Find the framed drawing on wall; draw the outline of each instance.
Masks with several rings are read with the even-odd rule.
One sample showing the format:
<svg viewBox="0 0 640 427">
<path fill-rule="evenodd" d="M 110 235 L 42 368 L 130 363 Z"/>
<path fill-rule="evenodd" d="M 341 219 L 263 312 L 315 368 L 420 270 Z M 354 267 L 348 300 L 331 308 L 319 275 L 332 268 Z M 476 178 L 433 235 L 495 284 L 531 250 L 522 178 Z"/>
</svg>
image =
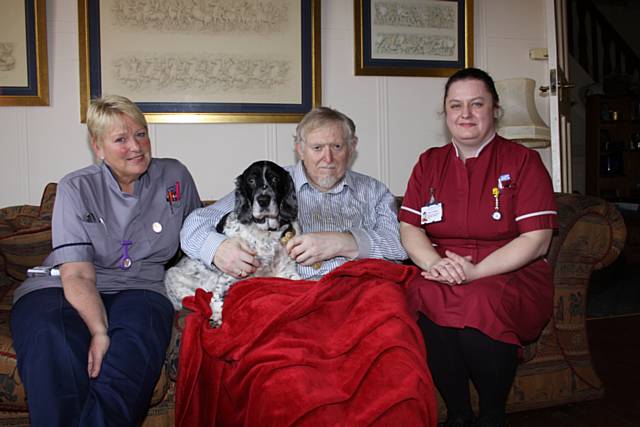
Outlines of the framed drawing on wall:
<svg viewBox="0 0 640 427">
<path fill-rule="evenodd" d="M 89 100 L 107 94 L 119 94 L 127 97 L 138 104 L 149 122 L 164 123 L 235 122 L 297 122 L 307 112 L 320 103 L 320 0 L 255 0 L 247 3 L 234 0 L 212 0 L 205 2 L 194 2 L 190 0 L 157 0 L 153 2 L 141 2 L 130 0 L 78 0 L 80 59 L 81 119 L 84 123 Z"/>
<path fill-rule="evenodd" d="M 0 19 L 0 106 L 40 106 L 49 105 L 48 68 L 46 23 L 46 0 L 2 0 Z"/>
<path fill-rule="evenodd" d="M 426 76 L 447 77 L 462 68 L 473 66 L 473 7 L 472 0 L 354 0 L 355 36 L 355 75 L 395 76 Z"/>
</svg>

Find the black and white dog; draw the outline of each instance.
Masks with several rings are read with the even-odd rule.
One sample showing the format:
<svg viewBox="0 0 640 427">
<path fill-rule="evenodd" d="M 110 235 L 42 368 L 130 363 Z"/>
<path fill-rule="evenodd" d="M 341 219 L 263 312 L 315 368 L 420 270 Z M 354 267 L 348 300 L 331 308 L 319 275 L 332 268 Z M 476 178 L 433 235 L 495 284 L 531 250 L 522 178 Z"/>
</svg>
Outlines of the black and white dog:
<svg viewBox="0 0 640 427">
<path fill-rule="evenodd" d="M 293 181 L 290 175 L 285 169 L 270 161 L 257 161 L 249 166 L 235 181 L 235 209 L 221 220 L 216 230 L 230 237 L 237 237 L 241 239 L 256 252 L 260 266 L 252 277 L 264 277 L 268 276 L 299 279 L 295 263 L 287 254 L 284 243 L 300 231 L 297 221 L 298 205 Z M 165 285 L 167 293 L 175 308 L 179 310 L 183 297 L 195 294 L 197 287 L 213 293 L 211 303 L 212 313 L 212 325 L 220 326 L 223 300 L 229 289 L 238 279 L 219 270 L 213 265 L 206 266 L 201 262 L 184 256 L 176 265 L 168 270 L 165 276 Z"/>
</svg>

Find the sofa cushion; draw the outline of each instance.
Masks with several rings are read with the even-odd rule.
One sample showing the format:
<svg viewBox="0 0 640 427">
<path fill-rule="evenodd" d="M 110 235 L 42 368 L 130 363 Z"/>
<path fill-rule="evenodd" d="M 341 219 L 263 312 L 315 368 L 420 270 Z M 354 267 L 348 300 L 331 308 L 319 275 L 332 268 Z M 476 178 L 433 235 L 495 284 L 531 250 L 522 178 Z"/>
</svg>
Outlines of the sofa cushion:
<svg viewBox="0 0 640 427">
<path fill-rule="evenodd" d="M 0 209 L 0 236 L 6 236 L 18 232 L 23 229 L 30 228 L 33 221 L 39 218 L 39 210 L 37 206 L 27 205 L 17 206 Z"/>
<path fill-rule="evenodd" d="M 37 220 L 32 222 L 32 226 L 28 229 L 11 234 L 0 239 L 0 252 L 3 257 L 5 273 L 15 280 L 22 281 L 26 279 L 26 272 L 28 268 L 41 264 L 52 249 L 51 242 L 51 227 L 48 221 Z"/>
<path fill-rule="evenodd" d="M 51 250 L 51 219 L 57 186 L 55 183 L 50 183 L 44 188 L 40 206 L 24 205 L 0 209 L 0 253 L 3 257 L 0 261 L 0 273 L 4 273 L 15 280 L 22 281 L 26 279 L 26 270 L 30 267 L 41 264 Z"/>
<path fill-rule="evenodd" d="M 16 364 L 16 355 L 13 348 L 9 325 L 9 315 L 11 313 L 7 310 L 0 310 L 0 410 L 7 411 L 27 411 L 25 390 L 19 377 Z"/>
<path fill-rule="evenodd" d="M 48 183 L 45 188 L 42 195 L 38 213 L 39 218 L 43 220 L 51 220 L 55 198 L 57 187 L 57 183 Z"/>
<path fill-rule="evenodd" d="M 13 302 L 13 294 L 15 289 L 21 282 L 18 281 L 10 277 L 1 271 L 0 272 L 0 310 L 5 310 L 9 311 L 11 309 Z"/>
</svg>

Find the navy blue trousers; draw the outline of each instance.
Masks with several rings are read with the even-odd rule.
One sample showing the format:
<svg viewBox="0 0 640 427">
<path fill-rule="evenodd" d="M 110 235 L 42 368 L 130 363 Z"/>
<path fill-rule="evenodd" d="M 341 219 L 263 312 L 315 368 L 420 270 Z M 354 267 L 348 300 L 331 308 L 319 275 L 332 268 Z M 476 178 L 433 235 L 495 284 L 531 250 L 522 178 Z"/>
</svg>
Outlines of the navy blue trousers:
<svg viewBox="0 0 640 427">
<path fill-rule="evenodd" d="M 88 349 L 91 336 L 79 314 L 68 302 L 60 288 L 49 288 L 26 294 L 14 304 L 11 314 L 11 328 L 19 373 L 25 387 L 32 426 L 135 426 L 140 424 L 146 414 L 153 391 L 161 371 L 170 337 L 174 311 L 168 299 L 154 291 L 128 290 L 118 294 L 101 294 L 107 313 L 109 325 L 110 346 L 103 360 L 99 377 L 90 379 L 87 372 Z"/>
</svg>

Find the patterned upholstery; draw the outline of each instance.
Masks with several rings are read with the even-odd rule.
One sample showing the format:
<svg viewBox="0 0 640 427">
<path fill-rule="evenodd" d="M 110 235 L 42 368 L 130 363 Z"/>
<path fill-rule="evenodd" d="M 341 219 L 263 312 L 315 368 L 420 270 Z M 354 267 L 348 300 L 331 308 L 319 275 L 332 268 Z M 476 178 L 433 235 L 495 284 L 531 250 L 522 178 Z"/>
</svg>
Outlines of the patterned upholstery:
<svg viewBox="0 0 640 427">
<path fill-rule="evenodd" d="M 622 217 L 612 205 L 596 198 L 569 194 L 555 194 L 559 210 L 560 229 L 553 239 L 548 259 L 554 269 L 555 293 L 555 314 L 536 343 L 526 348 L 508 402 L 508 412 L 556 405 L 601 397 L 604 391 L 602 385 L 591 364 L 585 328 L 586 296 L 589 279 L 592 272 L 613 262 L 624 246 L 626 231 Z M 55 184 L 49 184 L 45 189 L 40 207 L 24 206 L 0 209 L 0 425 L 29 426 L 23 387 L 16 370 L 15 361 L 8 325 L 12 291 L 23 278 L 27 267 L 38 264 L 50 250 L 50 221 L 55 192 Z M 164 370 L 154 392 L 151 409 L 142 427 L 168 427 L 174 425 L 174 395 L 181 325 L 186 313 L 177 313 L 173 337 L 168 351 Z M 444 406 L 440 403 L 440 418 L 445 417 Z"/>
<path fill-rule="evenodd" d="M 28 205 L 11 207 L 0 210 L 0 253 L 2 257 L 2 263 L 0 272 L 5 274 L 16 280 L 21 281 L 26 280 L 26 271 L 29 267 L 40 264 L 51 250 L 51 217 L 57 184 L 49 183 L 44 190 L 40 206 L 32 206 Z"/>
<path fill-rule="evenodd" d="M 587 289 L 592 272 L 611 264 L 621 252 L 624 246 L 626 230 L 623 218 L 614 206 L 597 198 L 570 194 L 556 194 L 560 227 L 552 242 L 548 258 L 554 269 L 554 315 L 537 342 L 537 351 L 533 358 L 519 367 L 518 373 L 508 401 L 508 410 L 514 411 L 554 405 L 601 397 L 604 392 L 601 381 L 592 367 L 586 332 L 586 305 Z"/>
</svg>

